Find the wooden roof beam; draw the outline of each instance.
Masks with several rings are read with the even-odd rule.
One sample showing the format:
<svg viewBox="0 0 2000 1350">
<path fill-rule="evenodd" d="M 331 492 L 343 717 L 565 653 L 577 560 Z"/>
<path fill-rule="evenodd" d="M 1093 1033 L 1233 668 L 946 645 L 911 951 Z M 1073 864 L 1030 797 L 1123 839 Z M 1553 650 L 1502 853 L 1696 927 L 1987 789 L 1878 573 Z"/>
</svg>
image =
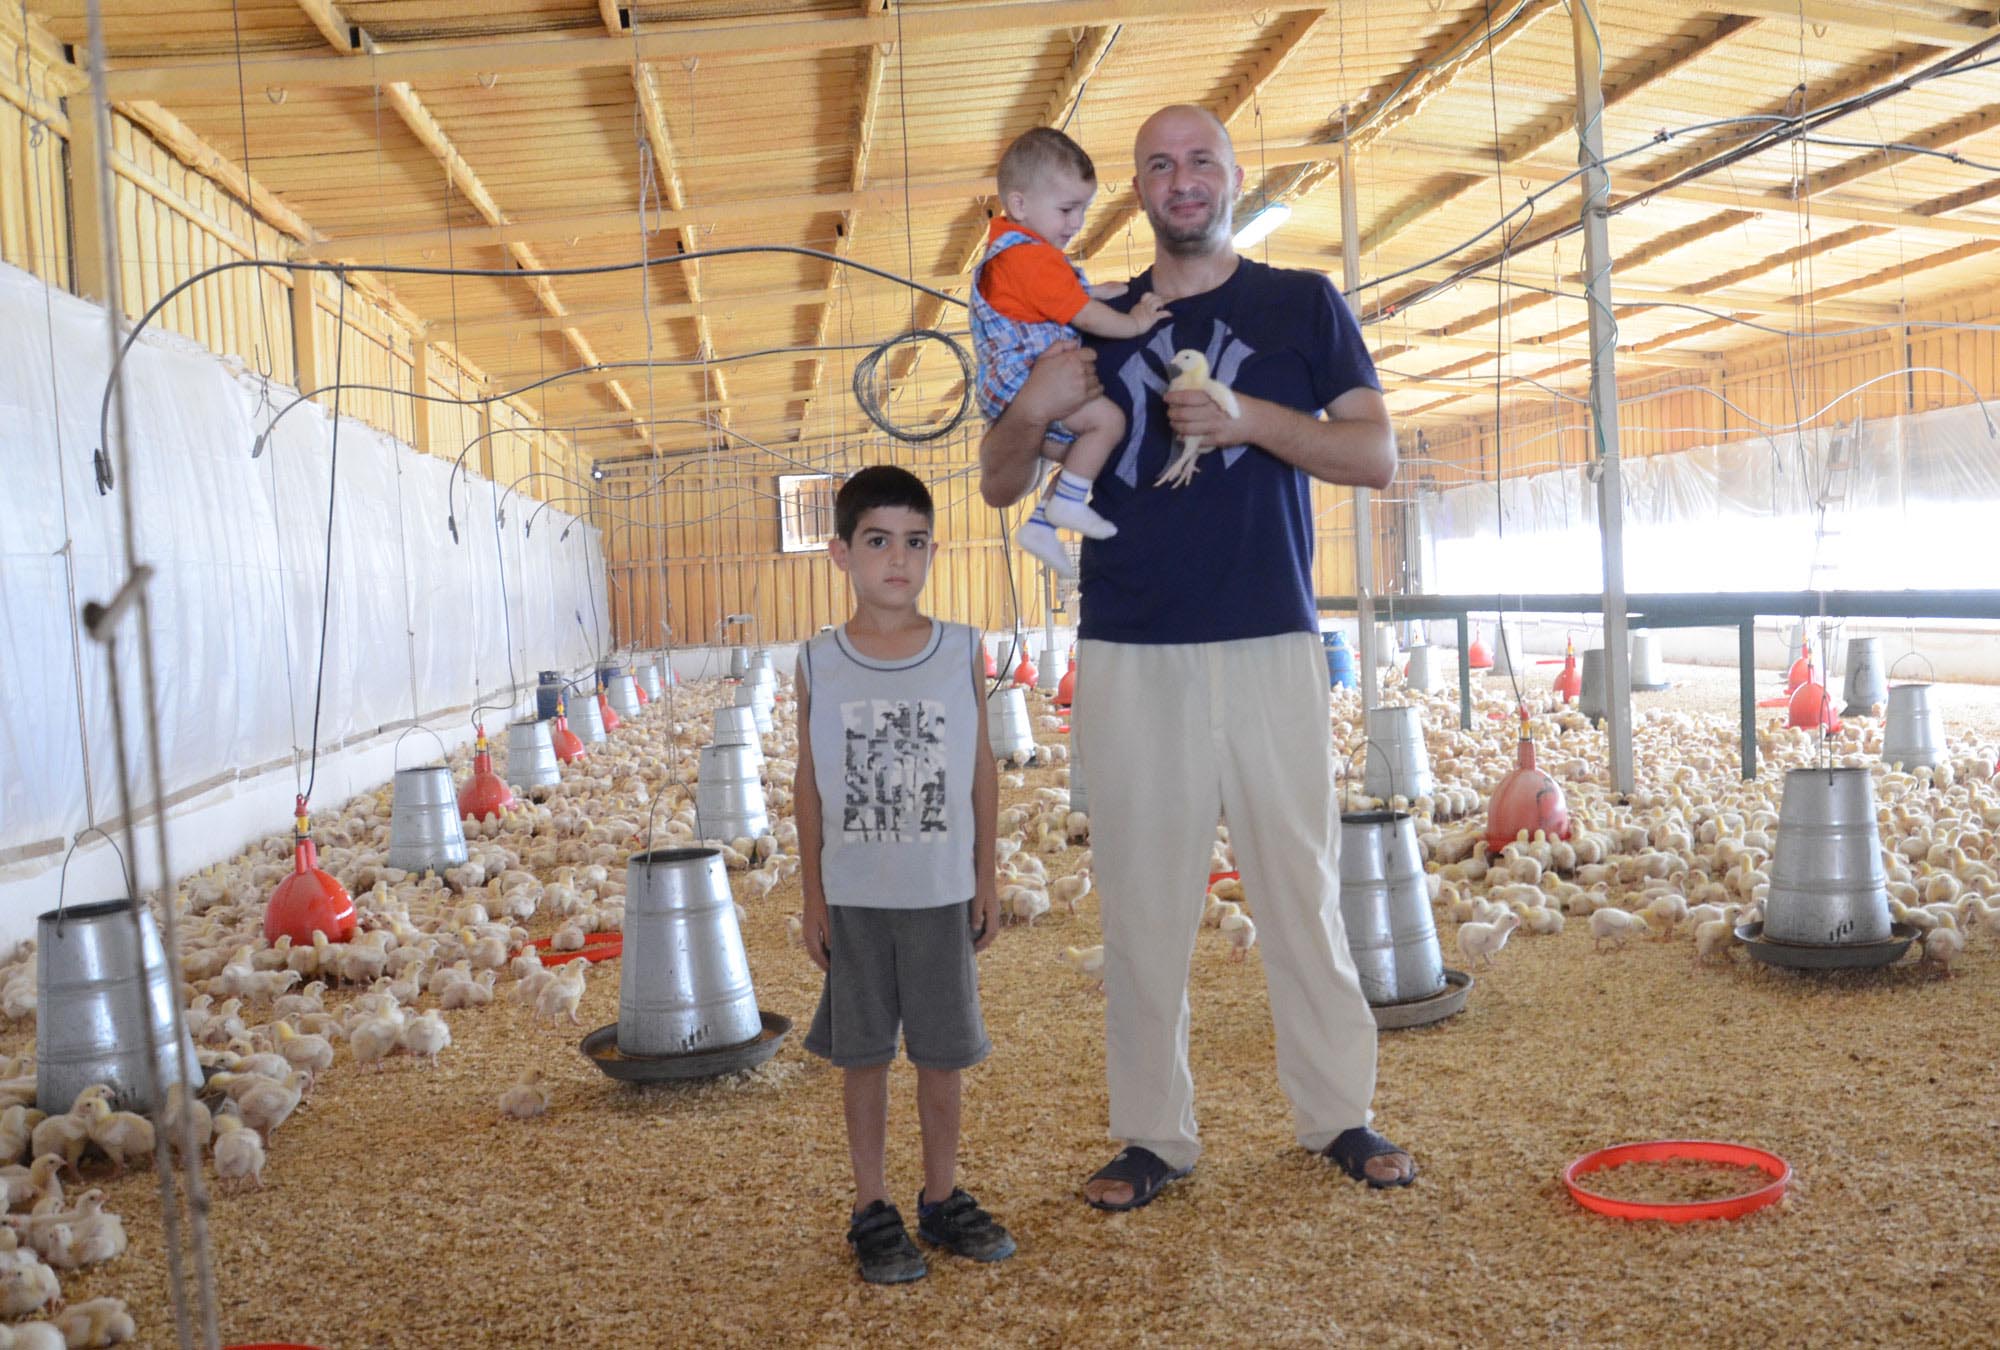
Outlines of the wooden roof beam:
<svg viewBox="0 0 2000 1350">
<path fill-rule="evenodd" d="M 1490 12 L 1477 10 L 1432 36 L 1398 71 L 1377 84 L 1360 111 L 1350 116 L 1347 108 L 1323 125 L 1320 139 L 1338 144 L 1344 139 L 1356 154 L 1417 114 L 1433 99 L 1451 86 L 1461 74 L 1494 55 L 1530 30 L 1537 21 L 1561 8 L 1562 0 L 1529 0 L 1509 27 L 1498 33 L 1489 32 Z M 1272 195 L 1273 200 L 1297 202 L 1337 176 L 1340 158 L 1336 155 L 1313 162 Z M 1260 156 L 1267 164 L 1274 162 L 1260 150 Z"/>
<path fill-rule="evenodd" d="M 670 209 L 686 213 L 688 209 L 686 195 L 663 104 L 650 66 L 642 63 L 633 68 L 632 77 L 640 105 L 645 132 L 654 161 L 655 178 Z M 680 264 L 684 287 L 697 310 L 694 319 L 699 349 L 698 354 L 712 355 L 717 350 L 705 311 L 698 262 Z M 679 243 L 684 252 L 694 253 L 700 245 L 691 222 L 677 227 Z M 720 368 L 709 372 L 707 377 L 719 400 L 726 404 L 729 400 L 726 378 Z M 730 413 L 725 409 L 721 417 L 726 425 Z"/>
<path fill-rule="evenodd" d="M 1603 102 L 1607 110 L 1658 82 L 1688 68 L 1756 24 L 1756 19 L 1733 16 L 1725 18 L 1709 33 L 1676 50 L 1663 54 L 1663 60 L 1605 92 Z M 1365 256 L 1431 215 L 1454 206 L 1476 189 L 1492 186 L 1492 174 L 1471 177 L 1463 186 L 1440 195 L 1426 195 L 1420 202 L 1361 238 L 1360 249 Z M 1508 163 L 1528 158 L 1548 148 L 1573 131 L 1575 107 L 1573 99 L 1558 107 L 1551 127 L 1506 153 Z"/>
<path fill-rule="evenodd" d="M 245 87 L 367 87 L 383 81 L 437 81 L 493 73 L 595 69 L 693 57 L 756 54 L 803 54 L 898 42 L 924 43 L 1111 24 L 1173 23 L 1270 12 L 1273 0 L 965 0 L 848 17 L 814 16 L 808 23 L 786 14 L 645 24 L 640 31 L 615 36 L 592 29 L 406 43 L 377 53 L 363 66 L 335 57 L 278 53 L 246 55 L 239 66 Z M 160 99 L 237 84 L 239 65 L 233 56 L 217 54 L 188 58 L 159 58 L 116 65 L 107 75 L 110 97 Z"/>
<path fill-rule="evenodd" d="M 1327 13 L 1323 8 L 1296 13 L 1280 19 L 1263 37 L 1269 43 L 1234 90 L 1211 110 L 1226 128 L 1255 102 L 1261 92 L 1276 79 Z M 1141 210 L 1135 195 L 1128 186 L 1119 192 L 1121 202 L 1078 250 L 1084 260 L 1094 258 L 1136 218 Z M 1530 0 L 1530 3 L 1554 3 L 1554 0 Z"/>
<path fill-rule="evenodd" d="M 1940 150 L 2000 125 L 2000 103 L 1991 103 L 1972 112 L 1897 138 L 1897 147 L 1905 145 L 1921 149 L 1892 148 L 1869 153 L 1858 159 L 1794 181 L 1792 194 L 1799 198 L 1811 198 L 1918 157 L 1921 150 Z"/>
<path fill-rule="evenodd" d="M 1816 30 L 1827 29 L 1868 38 L 1892 37 L 1936 47 L 1956 47 L 1993 35 L 1992 23 L 1969 22 L 1911 13 L 1908 9 L 1860 0 L 1708 0 L 1668 0 L 1668 8 L 1683 12 L 1714 12 L 1718 10 L 1744 16 L 1769 19 L 1796 26 L 1802 22 Z"/>
<path fill-rule="evenodd" d="M 848 178 L 848 192 L 859 195 L 864 186 L 873 148 L 875 129 L 891 48 L 869 46 L 861 77 L 861 96 Z M 825 345 L 848 270 L 838 262 L 829 263 L 825 296 L 815 327 L 813 346 Z M 818 400 L 820 381 L 826 365 L 825 353 L 814 355 L 807 381 L 807 397 L 800 416 L 801 430 Z M 851 251 L 858 226 L 859 212 L 851 209 L 844 214 L 832 252 L 838 258 L 846 258 Z M 887 0 L 862 0 L 864 13 L 877 13 Z"/>
</svg>

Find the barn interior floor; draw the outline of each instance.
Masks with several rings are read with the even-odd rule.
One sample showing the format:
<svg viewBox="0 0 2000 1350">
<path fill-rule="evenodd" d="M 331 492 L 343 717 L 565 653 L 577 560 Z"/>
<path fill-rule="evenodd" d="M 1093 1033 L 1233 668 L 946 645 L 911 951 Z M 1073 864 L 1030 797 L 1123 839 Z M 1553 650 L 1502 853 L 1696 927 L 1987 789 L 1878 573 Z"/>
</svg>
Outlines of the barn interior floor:
<svg viewBox="0 0 2000 1350">
<path fill-rule="evenodd" d="M 2000 1314 L 2000 1018 L 2000 958 L 1982 933 L 1947 979 L 1910 961 L 1880 972 L 1816 977 L 1766 971 L 1743 956 L 1697 969 L 1685 939 L 1597 953 L 1582 922 L 1553 937 L 1516 934 L 1455 1019 L 1381 1036 L 1376 1126 L 1414 1150 L 1423 1174 L 1411 1189 L 1370 1193 L 1296 1147 L 1277 1079 L 1260 949 L 1233 963 L 1218 932 L 1203 930 L 1193 964 L 1191 1052 L 1207 1153 L 1193 1176 L 1135 1214 L 1099 1214 L 1079 1200 L 1081 1180 L 1106 1159 L 1101 1000 L 1060 958 L 1065 946 L 1097 943 L 1096 897 L 1004 933 L 981 966 L 993 1057 L 967 1075 L 962 1180 L 1019 1238 L 1017 1257 L 986 1268 L 935 1255 L 928 1280 L 892 1290 L 861 1285 L 842 1241 L 850 1189 L 837 1073 L 799 1047 L 819 979 L 784 930 L 800 899 L 794 878 L 752 907 L 744 935 L 761 1002 L 799 1025 L 764 1069 L 704 1085 L 637 1089 L 606 1080 L 576 1050 L 582 1033 L 617 1018 L 617 963 L 594 973 L 577 1024 L 552 1027 L 506 999 L 452 1018 L 454 1043 L 434 1070 L 401 1055 L 375 1073 L 343 1060 L 273 1144 L 263 1187 L 215 1197 L 211 1225 L 224 1342 L 299 1341 L 326 1347 L 931 1343 L 1056 1344 L 1984 1344 Z M 1557 1179 L 1568 1160 L 1614 1142 L 1665 1137 L 1732 1139 L 1776 1151 L 1796 1172 L 1785 1202 L 1737 1222 L 1626 1223 L 1580 1210 Z M 142 1172 L 110 1186 L 133 1239 L 128 1258 L 64 1278 L 70 1300 L 114 1292 L 131 1303 L 145 1345 L 172 1344 L 155 1183 Z M 912 1073 L 892 1074 L 890 1184 L 907 1214 L 920 1179 Z M 526 1123 L 498 1118 L 496 1097 L 528 1067 L 545 1069 L 555 1094 L 549 1114 Z M 1044 768 L 1003 801 L 1053 781 Z M 1049 858 L 1057 875 L 1075 865 L 1076 850 Z M 18 1025 L 0 1049 L 31 1048 Z"/>
</svg>

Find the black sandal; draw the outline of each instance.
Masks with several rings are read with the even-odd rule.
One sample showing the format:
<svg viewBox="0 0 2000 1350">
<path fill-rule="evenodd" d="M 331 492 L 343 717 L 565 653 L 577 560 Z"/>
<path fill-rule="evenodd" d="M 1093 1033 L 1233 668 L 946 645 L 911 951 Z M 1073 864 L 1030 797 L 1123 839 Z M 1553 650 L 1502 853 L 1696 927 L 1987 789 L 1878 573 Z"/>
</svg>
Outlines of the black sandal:
<svg viewBox="0 0 2000 1350">
<path fill-rule="evenodd" d="M 1111 1202 L 1085 1197 L 1088 1204 L 1100 1210 L 1121 1212 L 1140 1208 L 1150 1203 L 1168 1183 L 1188 1176 L 1193 1168 L 1175 1169 L 1152 1151 L 1141 1146 L 1128 1146 L 1088 1180 L 1120 1182 L 1132 1187 L 1132 1196 L 1124 1202 Z"/>
<path fill-rule="evenodd" d="M 1384 1189 L 1408 1186 L 1416 1179 L 1418 1169 L 1414 1158 L 1404 1149 L 1366 1126 L 1349 1128 L 1337 1137 L 1320 1154 L 1334 1163 L 1351 1179 L 1364 1182 L 1370 1189 Z M 1365 1165 L 1369 1159 L 1386 1155 L 1402 1155 L 1410 1158 L 1410 1169 L 1405 1175 L 1393 1180 L 1381 1180 L 1367 1173 Z"/>
</svg>

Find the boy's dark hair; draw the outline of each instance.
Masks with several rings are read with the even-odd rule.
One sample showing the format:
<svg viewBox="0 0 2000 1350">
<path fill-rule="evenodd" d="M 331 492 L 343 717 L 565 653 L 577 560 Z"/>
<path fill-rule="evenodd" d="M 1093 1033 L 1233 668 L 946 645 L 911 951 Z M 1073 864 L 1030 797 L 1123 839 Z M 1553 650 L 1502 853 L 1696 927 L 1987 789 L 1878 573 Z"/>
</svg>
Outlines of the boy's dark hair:
<svg viewBox="0 0 2000 1350">
<path fill-rule="evenodd" d="M 934 522 L 933 498 L 922 481 L 905 469 L 889 465 L 878 465 L 862 469 L 844 481 L 836 496 L 834 507 L 835 534 L 845 543 L 850 543 L 862 516 L 870 510 L 886 507 L 905 507 Z"/>
<path fill-rule="evenodd" d="M 1023 134 L 1010 144 L 1000 160 L 997 173 L 998 188 L 1003 200 L 1009 193 L 1026 190 L 1040 176 L 1051 168 L 1067 168 L 1087 184 L 1096 182 L 1095 166 L 1085 151 L 1061 131 L 1048 127 L 1037 127 Z"/>
</svg>

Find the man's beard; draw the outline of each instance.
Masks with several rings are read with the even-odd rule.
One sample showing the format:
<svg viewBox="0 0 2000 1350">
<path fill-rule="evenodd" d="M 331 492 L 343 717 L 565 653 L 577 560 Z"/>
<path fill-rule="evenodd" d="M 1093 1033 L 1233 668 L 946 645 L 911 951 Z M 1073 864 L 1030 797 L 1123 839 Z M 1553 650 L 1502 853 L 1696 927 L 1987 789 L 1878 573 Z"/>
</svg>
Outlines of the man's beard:
<svg viewBox="0 0 2000 1350">
<path fill-rule="evenodd" d="M 1175 225 L 1165 214 L 1157 214 L 1148 202 L 1145 209 L 1156 238 L 1156 244 L 1160 251 L 1177 256 L 1188 257 L 1204 256 L 1217 250 L 1219 240 L 1228 236 L 1228 212 L 1212 203 L 1206 216 L 1198 223 Z"/>
</svg>

